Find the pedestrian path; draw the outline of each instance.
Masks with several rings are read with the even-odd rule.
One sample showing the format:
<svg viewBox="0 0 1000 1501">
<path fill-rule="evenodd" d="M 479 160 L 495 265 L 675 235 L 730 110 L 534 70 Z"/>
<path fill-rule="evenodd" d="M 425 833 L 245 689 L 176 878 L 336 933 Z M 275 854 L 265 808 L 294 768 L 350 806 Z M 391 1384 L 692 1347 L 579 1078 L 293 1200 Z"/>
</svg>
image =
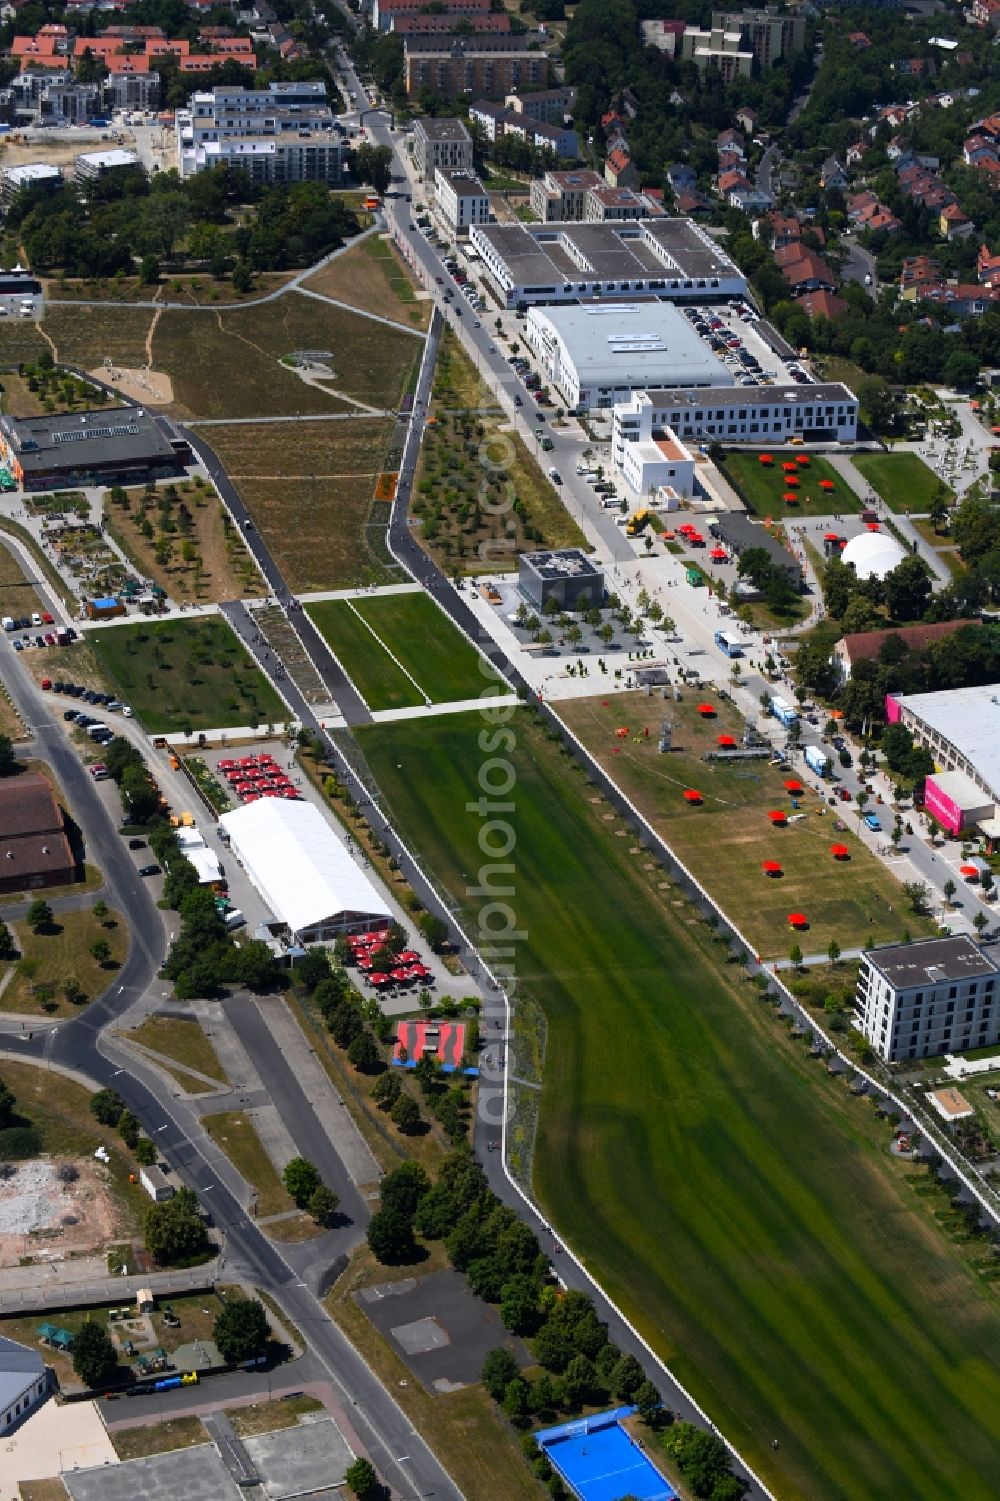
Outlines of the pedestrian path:
<svg viewBox="0 0 1000 1501">
<path fill-rule="evenodd" d="M 484 696 L 445 703 L 432 703 L 389 710 L 373 711 L 372 722 L 379 723 L 463 713 L 480 710 L 487 704 L 491 712 L 496 708 L 504 706 L 516 706 L 521 702 L 515 693 L 497 694 L 488 691 Z M 599 691 L 592 686 L 590 692 Z"/>
</svg>

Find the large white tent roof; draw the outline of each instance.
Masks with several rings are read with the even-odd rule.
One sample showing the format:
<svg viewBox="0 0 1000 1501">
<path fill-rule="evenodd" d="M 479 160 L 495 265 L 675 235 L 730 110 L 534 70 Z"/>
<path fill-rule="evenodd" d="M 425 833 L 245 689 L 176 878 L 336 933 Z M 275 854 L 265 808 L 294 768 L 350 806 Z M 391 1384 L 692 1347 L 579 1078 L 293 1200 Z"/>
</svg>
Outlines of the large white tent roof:
<svg viewBox="0 0 1000 1501">
<path fill-rule="evenodd" d="M 223 815 L 220 822 L 252 879 L 276 917 L 295 934 L 346 912 L 357 912 L 367 917 L 391 917 L 390 909 L 355 862 L 318 809 L 311 802 L 264 798 Z"/>
<path fill-rule="evenodd" d="M 895 538 L 885 533 L 875 533 L 865 532 L 851 539 L 840 554 L 844 564 L 853 564 L 859 579 L 866 579 L 873 576 L 882 579 L 903 561 L 907 555 Z"/>
</svg>

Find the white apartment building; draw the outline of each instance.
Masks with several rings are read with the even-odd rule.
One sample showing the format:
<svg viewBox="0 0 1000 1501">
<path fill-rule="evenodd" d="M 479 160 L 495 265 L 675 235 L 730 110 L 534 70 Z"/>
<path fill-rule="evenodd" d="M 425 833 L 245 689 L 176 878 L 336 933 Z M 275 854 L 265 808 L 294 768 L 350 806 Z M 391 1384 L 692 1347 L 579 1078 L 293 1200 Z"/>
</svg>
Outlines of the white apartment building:
<svg viewBox="0 0 1000 1501">
<path fill-rule="evenodd" d="M 473 142 L 468 130 L 461 119 L 447 117 L 435 118 L 419 118 L 413 125 L 413 161 L 418 172 L 425 181 L 433 181 L 438 168 L 473 171 Z"/>
<path fill-rule="evenodd" d="M 796 435 L 817 441 L 854 442 L 857 437 L 858 398 L 842 383 L 826 383 L 806 386 L 691 389 L 635 390 L 630 399 L 614 407 L 612 444 L 615 461 L 622 469 L 626 444 L 648 440 L 654 431 L 669 428 L 683 441 L 757 444 L 766 442 L 780 445 Z"/>
<path fill-rule="evenodd" d="M 242 87 L 221 87 L 193 94 L 186 110 L 177 110 L 176 126 L 180 175 L 183 179 L 220 165 L 240 166 L 257 182 L 288 183 L 302 181 L 340 182 L 343 174 L 344 144 L 342 134 L 327 103 L 325 83 L 319 82 L 272 83 L 267 89 L 249 90 Z"/>
<path fill-rule="evenodd" d="M 854 1023 L 885 1062 L 936 1056 L 959 1050 L 991 1046 L 1000 1040 L 1000 999 L 997 986 L 998 967 L 969 936 L 963 935 L 922 940 L 867 951 L 862 955 L 854 1006 Z"/>
<path fill-rule="evenodd" d="M 647 438 L 625 445 L 620 471 L 625 482 L 641 498 L 651 497 L 661 490 L 673 491 L 678 497 L 689 498 L 695 494 L 695 461 L 692 454 L 668 427 L 654 432 Z"/>
<path fill-rule="evenodd" d="M 490 219 L 489 197 L 478 177 L 470 171 L 462 169 L 446 169 L 438 168 L 435 173 L 435 190 L 438 207 L 452 233 L 460 237 L 468 236 L 471 225 L 488 223 Z"/>
</svg>

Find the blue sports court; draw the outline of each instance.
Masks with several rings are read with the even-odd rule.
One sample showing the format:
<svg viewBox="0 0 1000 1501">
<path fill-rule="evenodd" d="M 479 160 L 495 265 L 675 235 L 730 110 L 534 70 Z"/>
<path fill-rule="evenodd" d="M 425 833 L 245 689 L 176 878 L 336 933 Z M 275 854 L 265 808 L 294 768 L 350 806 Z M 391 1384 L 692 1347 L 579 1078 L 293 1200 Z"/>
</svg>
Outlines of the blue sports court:
<svg viewBox="0 0 1000 1501">
<path fill-rule="evenodd" d="M 636 1412 L 635 1407 L 625 1407 L 542 1431 L 536 1435 L 537 1443 L 580 1501 L 619 1501 L 624 1496 L 635 1497 L 639 1501 L 675 1501 L 676 1493 L 622 1426 L 620 1421 Z"/>
</svg>

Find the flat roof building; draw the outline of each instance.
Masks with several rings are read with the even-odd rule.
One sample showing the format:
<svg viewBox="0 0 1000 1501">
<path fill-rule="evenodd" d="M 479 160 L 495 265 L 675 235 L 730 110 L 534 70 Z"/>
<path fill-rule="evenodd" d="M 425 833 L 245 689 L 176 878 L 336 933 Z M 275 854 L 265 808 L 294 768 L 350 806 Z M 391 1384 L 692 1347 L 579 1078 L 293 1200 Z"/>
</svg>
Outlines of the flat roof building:
<svg viewBox="0 0 1000 1501">
<path fill-rule="evenodd" d="M 732 385 L 733 377 L 670 302 L 643 304 L 608 302 L 529 308 L 524 328 L 525 340 L 535 353 L 542 368 L 569 408 L 581 411 L 611 407 L 628 399 L 635 389 L 656 385 L 717 387 Z"/>
<path fill-rule="evenodd" d="M 186 443 L 169 441 L 153 418 L 140 408 L 128 407 L 22 419 L 0 414 L 0 455 L 22 487 L 34 490 L 73 485 L 110 483 L 122 480 L 141 480 L 170 477 L 180 472 L 189 453 Z"/>
<path fill-rule="evenodd" d="M 29 163 L 24 165 L 5 168 L 0 179 L 0 196 L 6 203 L 24 188 L 42 188 L 54 191 L 61 187 L 64 179 L 60 167 L 45 163 Z"/>
<path fill-rule="evenodd" d="M 461 119 L 449 117 L 423 117 L 416 120 L 413 127 L 413 161 L 419 174 L 425 181 L 433 181 L 438 169 L 459 169 L 471 171 L 473 166 L 473 144 L 471 135 Z"/>
<path fill-rule="evenodd" d="M 647 434 L 653 428 L 671 427 L 683 441 L 780 445 L 796 435 L 822 441 L 853 442 L 857 435 L 858 398 L 842 383 L 804 385 L 712 388 L 705 390 L 673 389 L 636 391 L 629 402 L 615 408 L 612 449 L 619 464 L 622 444 Z"/>
<path fill-rule="evenodd" d="M 609 295 L 687 301 L 740 296 L 748 290 L 745 277 L 715 240 L 689 218 L 663 217 L 626 222 L 481 225 L 472 231 L 471 242 L 506 307 L 581 301 Z"/>
<path fill-rule="evenodd" d="M 290 84 L 274 83 L 257 91 L 228 85 L 192 94 L 187 109 L 177 110 L 175 122 L 180 173 L 183 179 L 224 164 L 245 170 L 256 183 L 339 182 L 343 176 L 344 138 L 327 100 L 325 83 L 318 81 L 305 81 Z"/>
<path fill-rule="evenodd" d="M 435 173 L 435 190 L 438 207 L 452 233 L 461 238 L 467 237 L 472 225 L 489 222 L 490 216 L 489 196 L 482 183 L 474 173 L 465 169 L 438 167 Z"/>
<path fill-rule="evenodd" d="M 754 521 L 742 512 L 723 512 L 708 523 L 710 534 L 723 542 L 732 553 L 738 557 L 744 550 L 760 548 L 767 552 L 773 566 L 782 570 L 791 586 L 798 591 L 804 590 L 805 581 L 802 568 L 790 551 L 762 524 Z"/>
<path fill-rule="evenodd" d="M 66 831 L 64 815 L 57 802 L 51 784 L 40 774 L 23 774 L 0 781 L 0 891 L 14 891 L 69 884 L 77 879 L 78 871 Z"/>
<path fill-rule="evenodd" d="M 508 34 L 471 34 L 449 33 L 434 35 L 412 34 L 404 35 L 404 79 L 407 98 L 412 99 L 424 89 L 446 97 L 465 95 L 488 98 L 504 98 L 508 93 L 548 82 L 549 59 L 546 53 L 529 45 L 525 37 Z"/>
<path fill-rule="evenodd" d="M 563 608 L 579 608 L 584 605 L 601 605 L 605 591 L 603 570 L 578 548 L 553 551 L 539 551 L 522 554 L 519 559 L 519 586 L 523 594 L 540 610 L 551 600 Z"/>
<path fill-rule="evenodd" d="M 142 164 L 136 152 L 123 148 L 113 148 L 109 150 L 78 154 L 74 159 L 74 179 L 81 184 L 92 181 L 109 173 L 118 171 L 123 172 L 130 171 L 143 172 Z"/>
<path fill-rule="evenodd" d="M 275 917 L 299 944 L 331 941 L 343 933 L 387 928 L 393 914 L 317 807 L 311 802 L 266 798 L 223 815 L 219 821 L 236 856 Z"/>
<path fill-rule="evenodd" d="M 922 940 L 865 951 L 862 956 L 854 1005 L 854 1022 L 883 1060 L 890 1062 L 940 1055 L 958 1050 L 991 1046 L 1000 1039 L 1000 1005 L 997 994 L 997 966 L 969 936 L 959 935 Z"/>
<path fill-rule="evenodd" d="M 45 1397 L 49 1389 L 49 1373 L 39 1352 L 6 1336 L 0 1336 L 0 1434 L 9 1434 Z"/>
<path fill-rule="evenodd" d="M 926 778 L 924 790 L 926 812 L 951 834 L 957 835 L 966 829 L 977 828 L 992 842 L 1000 837 L 1000 684 L 909 695 L 888 695 L 885 705 L 889 723 L 900 723 L 911 732 L 915 742 L 929 750 L 937 769 Z"/>
</svg>

